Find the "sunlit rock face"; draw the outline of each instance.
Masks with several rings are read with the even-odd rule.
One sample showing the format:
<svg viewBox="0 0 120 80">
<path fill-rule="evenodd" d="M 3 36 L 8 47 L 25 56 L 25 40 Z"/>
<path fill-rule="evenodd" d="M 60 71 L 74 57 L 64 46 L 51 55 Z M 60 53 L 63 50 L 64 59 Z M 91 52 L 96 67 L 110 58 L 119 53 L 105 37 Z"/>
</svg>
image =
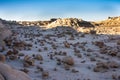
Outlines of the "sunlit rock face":
<svg viewBox="0 0 120 80">
<path fill-rule="evenodd" d="M 59 26 L 60 27 L 70 27 L 74 29 L 78 32 L 89 33 L 91 33 L 91 31 L 94 32 L 96 32 L 96 34 L 113 34 L 111 35 L 116 34 L 120 34 L 120 26 L 119 28 L 120 24 L 120 18 L 119 16 L 117 17 L 108 17 L 108 19 L 100 21 L 93 21 L 95 22 L 91 21 L 86 21 L 82 19 L 76 18 L 54 18 L 50 20 L 46 21 L 25 21 L 17 22 L 20 24 L 26 26 L 37 26 L 42 27 L 42 26 L 47 29 L 50 28 L 54 28 Z"/>
<path fill-rule="evenodd" d="M 108 19 L 98 22 L 96 22 L 99 26 L 112 27 L 116 27 L 120 26 L 120 17 L 108 17 Z"/>
<path fill-rule="evenodd" d="M 108 19 L 101 21 L 89 22 L 91 21 L 85 21 L 81 19 L 75 18 L 60 18 L 53 22 L 47 25 L 47 28 L 51 28 L 59 26 L 63 26 L 66 27 L 64 26 L 70 27 L 74 29 L 78 32 L 89 33 L 91 33 L 91 30 L 93 33 L 93 31 L 97 33 L 98 34 L 120 34 L 120 17 L 109 17 Z"/>
<path fill-rule="evenodd" d="M 102 21 L 96 22 L 95 23 L 96 27 L 95 25 L 95 31 L 96 29 L 97 33 L 102 34 L 112 34 L 113 35 L 118 34 L 116 35 L 120 34 L 120 17 L 108 17 L 108 19 Z"/>
<path fill-rule="evenodd" d="M 60 18 L 50 24 L 47 25 L 49 29 L 50 28 L 58 26 L 69 26 L 74 28 L 75 29 L 79 28 L 80 27 L 93 27 L 93 25 L 89 22 L 85 21 L 81 19 L 75 18 Z"/>
</svg>

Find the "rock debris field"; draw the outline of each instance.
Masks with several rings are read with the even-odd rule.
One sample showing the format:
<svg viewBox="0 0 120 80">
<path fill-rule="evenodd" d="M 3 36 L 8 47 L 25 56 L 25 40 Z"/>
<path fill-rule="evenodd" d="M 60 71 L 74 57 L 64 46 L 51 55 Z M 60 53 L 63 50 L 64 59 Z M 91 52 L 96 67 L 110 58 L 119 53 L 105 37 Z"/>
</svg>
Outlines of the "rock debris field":
<svg viewBox="0 0 120 80">
<path fill-rule="evenodd" d="M 102 34 L 96 34 L 90 33 L 78 32 L 74 29 L 70 27 L 62 27 L 46 28 L 34 26 L 25 27 L 25 26 L 19 26 L 13 27 L 13 26 L 8 29 L 12 31 L 12 35 L 7 38 L 3 40 L 5 45 L 0 47 L 0 80 L 120 80 L 120 35 Z"/>
</svg>

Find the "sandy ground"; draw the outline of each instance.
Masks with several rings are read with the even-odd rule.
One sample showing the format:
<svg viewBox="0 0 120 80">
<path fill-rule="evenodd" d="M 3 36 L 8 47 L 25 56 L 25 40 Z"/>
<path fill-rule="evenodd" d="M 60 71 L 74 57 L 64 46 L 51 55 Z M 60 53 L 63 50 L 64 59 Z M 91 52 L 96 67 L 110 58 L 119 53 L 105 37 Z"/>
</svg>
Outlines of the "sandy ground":
<svg viewBox="0 0 120 80">
<path fill-rule="evenodd" d="M 120 40 L 120 36 L 118 35 L 101 35 L 103 34 L 96 35 L 90 34 L 78 33 L 72 29 L 65 28 L 51 29 L 44 30 L 40 28 L 36 27 L 29 27 L 25 28 L 20 27 L 22 28 L 12 28 L 12 29 L 16 34 L 10 38 L 16 38 L 16 41 L 23 41 L 27 43 L 32 44 L 32 48 L 31 46 L 30 49 L 23 49 L 19 50 L 19 54 L 22 53 L 26 55 L 32 56 L 34 54 L 38 54 L 42 55 L 43 59 L 44 60 L 35 60 L 34 65 L 35 66 L 24 67 L 23 64 L 23 60 L 24 56 L 22 56 L 18 59 L 12 60 L 7 59 L 7 62 L 5 62 L 13 67 L 13 68 L 18 69 L 26 69 L 30 72 L 27 73 L 31 78 L 33 80 L 119 80 L 118 76 L 120 76 L 120 67 L 116 68 L 110 68 L 105 71 L 102 71 L 96 72 L 93 70 L 96 66 L 96 63 L 100 62 L 104 62 L 113 61 L 119 64 L 120 66 L 120 57 L 116 56 L 112 56 L 108 54 L 101 54 L 100 48 L 93 43 L 96 41 L 100 41 L 104 43 L 107 47 L 111 47 L 110 50 L 120 48 L 120 45 L 116 44 L 118 43 L 116 42 Z M 74 61 L 74 65 L 70 66 L 70 67 L 67 71 L 65 68 L 64 63 L 58 64 L 57 58 L 58 59 L 62 60 L 64 56 L 70 56 L 72 57 Z M 37 68 L 38 65 L 50 74 L 45 78 L 43 78 L 42 73 L 42 71 L 39 71 Z M 5 55 L 7 51 L 13 49 L 10 47 L 6 46 L 6 51 L 3 52 Z M 66 47 L 64 44 L 66 41 L 69 45 L 69 47 Z M 76 54 L 80 54 L 82 56 L 76 56 Z M 63 52 L 67 53 L 65 54 L 67 55 L 62 55 Z M 51 60 L 50 55 L 53 55 L 53 57 Z M 114 74 L 116 78 L 117 79 L 114 79 Z M 53 48 L 52 44 L 53 46 L 54 44 L 55 48 Z M 118 51 L 117 55 L 119 53 Z M 59 53 L 57 54 L 54 53 Z"/>
</svg>

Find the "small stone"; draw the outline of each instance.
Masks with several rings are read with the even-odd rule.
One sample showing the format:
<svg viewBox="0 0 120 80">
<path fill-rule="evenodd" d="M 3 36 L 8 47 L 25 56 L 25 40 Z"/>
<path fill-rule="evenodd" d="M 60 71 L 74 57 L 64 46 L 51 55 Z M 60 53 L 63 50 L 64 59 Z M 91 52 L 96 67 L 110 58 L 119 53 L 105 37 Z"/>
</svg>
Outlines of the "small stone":
<svg viewBox="0 0 120 80">
<path fill-rule="evenodd" d="M 56 71 L 59 69 L 55 68 L 52 70 Z"/>
<path fill-rule="evenodd" d="M 65 71 L 66 70 L 70 70 L 70 65 L 66 64 L 64 64 Z"/>
<path fill-rule="evenodd" d="M 74 69 L 71 70 L 72 73 L 75 73 L 80 72 L 78 70 Z"/>
<path fill-rule="evenodd" d="M 64 45 L 66 48 L 70 48 L 70 44 L 68 42 L 64 42 Z"/>
<path fill-rule="evenodd" d="M 25 67 L 30 67 L 30 65 L 28 63 L 24 62 L 23 65 Z"/>
<path fill-rule="evenodd" d="M 57 65 L 61 65 L 61 62 L 59 61 L 57 61 Z"/>
<path fill-rule="evenodd" d="M 63 63 L 73 66 L 74 64 L 74 60 L 71 56 L 67 56 L 62 59 L 63 61 Z"/>
<path fill-rule="evenodd" d="M 47 71 L 43 71 L 42 74 L 42 78 L 48 78 L 49 76 L 49 72 Z"/>
<path fill-rule="evenodd" d="M 9 58 L 10 60 L 14 60 L 18 58 L 16 55 L 10 55 Z"/>
<path fill-rule="evenodd" d="M 40 71 L 44 71 L 42 67 L 40 66 L 35 67 Z"/>
<path fill-rule="evenodd" d="M 25 68 L 23 69 L 19 69 L 22 71 L 26 73 L 30 72 L 29 71 L 29 70 Z"/>
<path fill-rule="evenodd" d="M 96 61 L 95 57 L 91 57 L 90 60 L 92 61 Z"/>
<path fill-rule="evenodd" d="M 87 61 L 84 60 L 82 61 L 81 62 L 81 63 L 85 63 Z"/>
<path fill-rule="evenodd" d="M 97 41 L 93 43 L 100 48 L 103 48 L 105 46 L 104 42 Z"/>
<path fill-rule="evenodd" d="M 10 50 L 9 50 L 6 55 L 12 55 L 14 53 Z"/>
<path fill-rule="evenodd" d="M 43 58 L 40 54 L 36 54 L 35 57 L 35 59 L 39 60 L 43 60 Z"/>
<path fill-rule="evenodd" d="M 22 53 L 19 53 L 19 56 L 24 56 L 26 54 Z"/>
<path fill-rule="evenodd" d="M 81 58 L 83 56 L 79 53 L 74 54 L 79 58 Z"/>
<path fill-rule="evenodd" d="M 108 66 L 111 68 L 118 68 L 120 66 L 117 62 L 113 61 L 109 62 L 108 61 Z"/>
</svg>

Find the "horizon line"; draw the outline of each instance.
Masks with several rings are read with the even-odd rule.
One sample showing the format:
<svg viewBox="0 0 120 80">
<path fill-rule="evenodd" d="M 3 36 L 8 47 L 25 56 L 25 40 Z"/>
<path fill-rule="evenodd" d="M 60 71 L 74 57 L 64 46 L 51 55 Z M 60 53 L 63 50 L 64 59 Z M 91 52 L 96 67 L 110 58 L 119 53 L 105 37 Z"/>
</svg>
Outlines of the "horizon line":
<svg viewBox="0 0 120 80">
<path fill-rule="evenodd" d="M 8 21 L 17 21 L 17 22 L 21 21 L 25 22 L 23 21 L 48 21 L 52 19 L 59 19 L 60 18 L 61 19 L 70 18 L 74 18 L 81 19 L 85 21 L 100 21 L 108 19 L 108 17 L 116 17 L 120 17 L 120 16 L 109 16 L 107 17 L 102 19 L 97 19 L 99 20 L 95 19 L 97 20 L 87 20 L 82 18 L 76 17 L 59 17 L 59 18 L 56 17 L 44 19 L 32 19 L 34 20 L 30 19 L 28 20 L 24 20 L 20 19 L 22 20 L 9 19 L 1 18 L 0 16 L 0 19 Z"/>
</svg>

